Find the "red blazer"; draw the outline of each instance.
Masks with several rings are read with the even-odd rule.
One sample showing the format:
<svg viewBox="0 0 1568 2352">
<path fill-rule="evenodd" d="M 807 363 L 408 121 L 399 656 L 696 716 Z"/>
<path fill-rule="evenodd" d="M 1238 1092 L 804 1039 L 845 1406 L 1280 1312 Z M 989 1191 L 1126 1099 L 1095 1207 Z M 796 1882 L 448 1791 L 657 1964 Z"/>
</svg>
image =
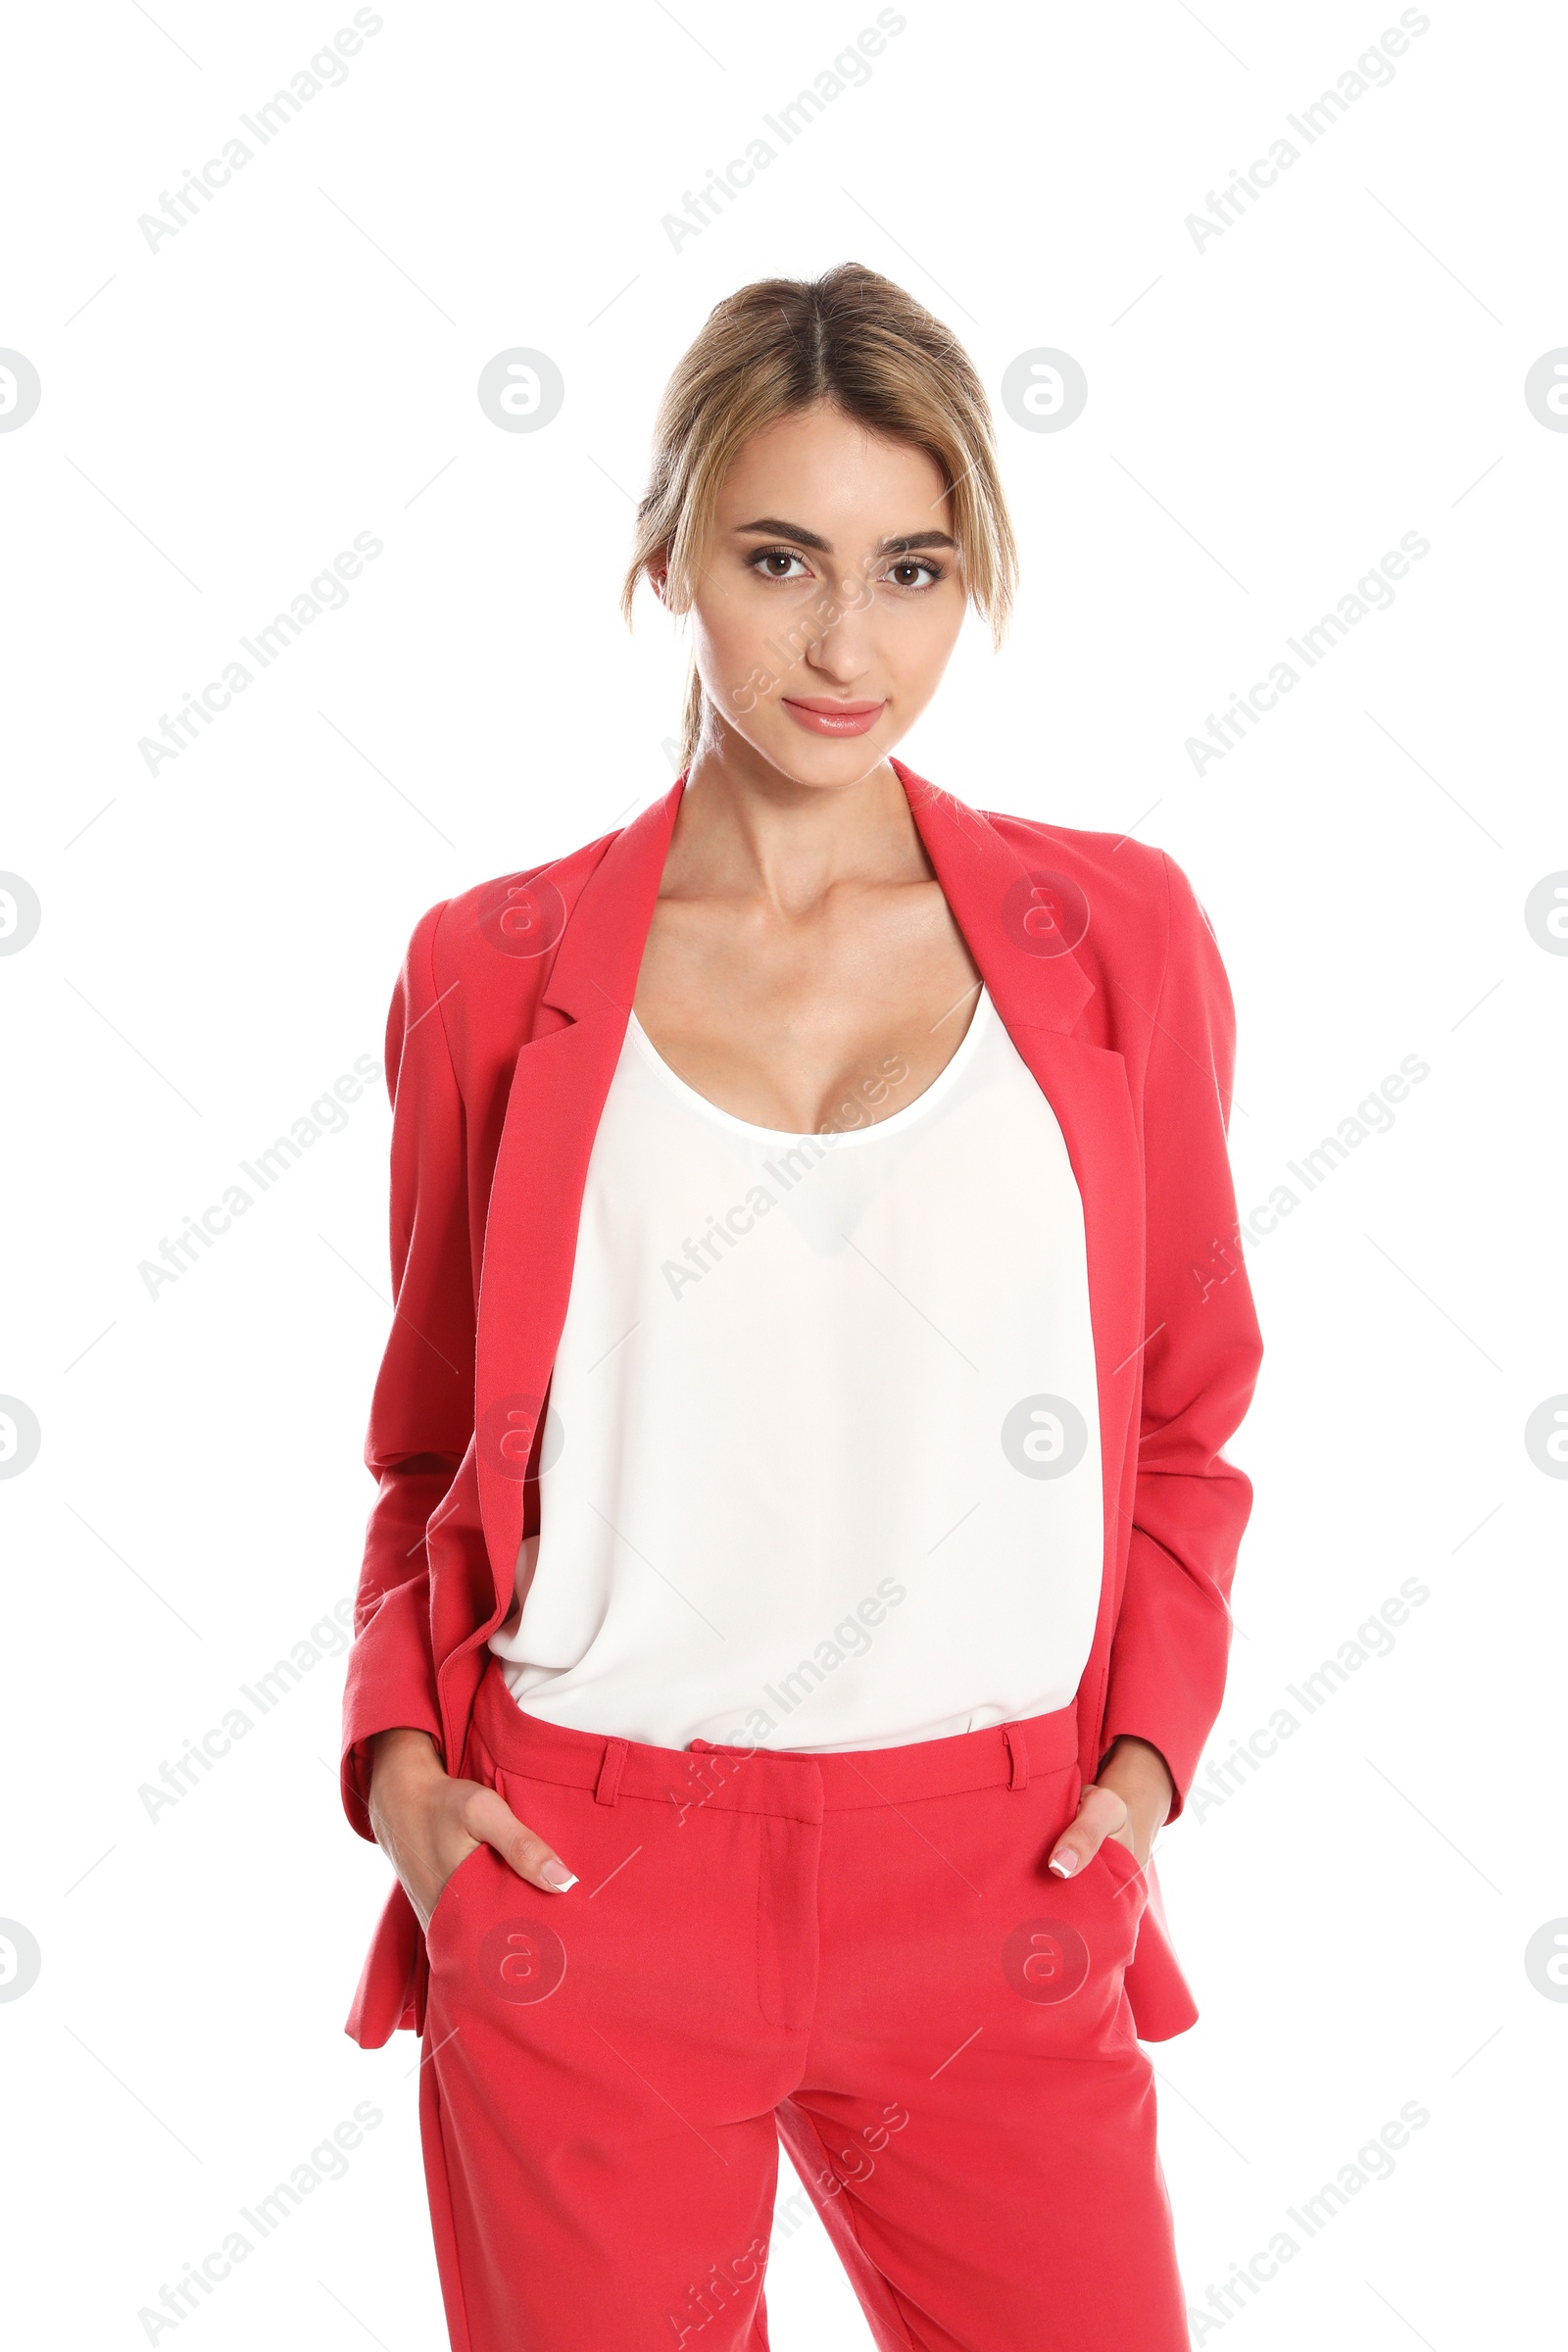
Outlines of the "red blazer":
<svg viewBox="0 0 1568 2352">
<path fill-rule="evenodd" d="M 685 776 L 632 822 L 547 865 L 504 877 L 433 906 L 416 926 L 388 1017 L 386 1067 L 393 1106 L 391 1218 L 395 1316 L 374 1392 L 365 1459 L 380 1483 L 368 1533 L 345 1692 L 342 1791 L 350 1822 L 368 1838 L 367 1741 L 390 1726 L 423 1728 L 457 1771 L 491 1635 L 511 1606 L 518 1543 L 538 1526 L 537 1453 L 546 1393 L 566 1309 L 589 1152 L 619 1053 Z M 1099 1622 L 1077 1699 L 1082 1776 L 1090 1781 L 1116 1736 L 1136 1733 L 1162 1751 L 1181 1806 L 1222 1695 L 1230 1634 L 1227 1599 L 1251 1487 L 1220 1452 L 1251 1396 L 1261 1347 L 1239 1249 L 1226 1141 L 1234 1043 L 1232 1001 L 1216 946 L 1188 880 L 1164 854 L 1136 842 L 973 810 L 893 760 L 923 842 L 1001 1017 L 1058 1118 L 1083 1200 L 1097 1368 L 1106 1539 Z M 346 2027 L 365 2047 L 422 2021 L 427 1970 L 413 1905 L 394 1883 Z M 1158 2039 L 1186 2029 L 1198 2013 L 1171 1952 L 1154 1885 L 1126 1983 L 1140 2034 Z"/>
</svg>

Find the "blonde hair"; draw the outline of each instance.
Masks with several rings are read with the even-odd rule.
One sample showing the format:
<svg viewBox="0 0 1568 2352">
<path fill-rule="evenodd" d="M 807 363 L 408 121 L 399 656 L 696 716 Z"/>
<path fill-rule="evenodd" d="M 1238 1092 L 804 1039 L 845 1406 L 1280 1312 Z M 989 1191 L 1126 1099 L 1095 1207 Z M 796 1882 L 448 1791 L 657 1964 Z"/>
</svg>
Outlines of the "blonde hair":
<svg viewBox="0 0 1568 2352">
<path fill-rule="evenodd" d="M 717 305 L 671 373 L 656 420 L 649 486 L 638 507 L 635 549 L 623 584 L 619 608 L 630 626 L 637 584 L 652 566 L 665 568 L 665 606 L 686 612 L 710 533 L 720 484 L 743 442 L 774 420 L 824 399 L 876 434 L 914 446 L 930 457 L 943 475 L 967 596 L 1001 646 L 1018 574 L 1016 547 L 998 469 L 992 415 L 979 375 L 957 338 L 899 285 L 861 265 L 846 262 L 814 280 L 766 279 L 745 286 Z M 682 767 L 688 766 L 700 743 L 707 699 L 693 659 L 688 674 L 680 743 Z"/>
</svg>

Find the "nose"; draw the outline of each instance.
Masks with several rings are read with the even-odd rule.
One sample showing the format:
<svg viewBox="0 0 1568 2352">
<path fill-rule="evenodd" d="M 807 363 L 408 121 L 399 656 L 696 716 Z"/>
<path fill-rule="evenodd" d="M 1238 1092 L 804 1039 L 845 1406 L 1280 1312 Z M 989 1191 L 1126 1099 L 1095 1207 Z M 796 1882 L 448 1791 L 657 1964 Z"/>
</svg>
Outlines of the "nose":
<svg viewBox="0 0 1568 2352">
<path fill-rule="evenodd" d="M 845 689 L 864 680 L 873 663 L 870 622 L 861 585 L 857 579 L 842 582 L 839 603 L 806 650 L 805 662 L 815 674 Z"/>
</svg>

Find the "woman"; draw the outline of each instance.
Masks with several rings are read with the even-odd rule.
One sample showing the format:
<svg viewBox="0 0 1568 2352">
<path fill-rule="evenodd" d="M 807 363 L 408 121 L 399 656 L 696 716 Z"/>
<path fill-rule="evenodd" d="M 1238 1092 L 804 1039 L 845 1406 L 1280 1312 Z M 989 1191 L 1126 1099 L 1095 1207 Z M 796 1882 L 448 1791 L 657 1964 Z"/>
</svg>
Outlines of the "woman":
<svg viewBox="0 0 1568 2352">
<path fill-rule="evenodd" d="M 1250 1488 L 1218 1451 L 1248 1404 L 1259 1354 L 1225 1153 L 1233 1026 L 1224 971 L 1191 886 L 1159 851 L 966 807 L 891 756 L 934 694 L 970 602 L 1002 632 L 1015 565 L 983 388 L 953 336 L 888 280 L 849 265 L 815 282 L 766 281 L 718 305 L 667 389 L 624 603 L 645 575 L 695 636 L 682 775 L 664 799 L 587 848 L 436 906 L 416 928 L 388 1024 L 396 1309 L 366 1455 L 378 1479 L 345 1700 L 344 1802 L 398 1872 L 348 2028 L 368 2047 L 408 2024 L 423 2033 L 420 2124 L 451 2340 L 466 2352 L 763 2346 L 762 2278 L 781 2132 L 821 2210 L 879 2345 L 922 2352 L 1169 2352 L 1188 2343 L 1142 2035 L 1169 2036 L 1194 2020 L 1146 1866 L 1156 1830 L 1178 1813 L 1224 1685 L 1228 1592 Z"/>
</svg>

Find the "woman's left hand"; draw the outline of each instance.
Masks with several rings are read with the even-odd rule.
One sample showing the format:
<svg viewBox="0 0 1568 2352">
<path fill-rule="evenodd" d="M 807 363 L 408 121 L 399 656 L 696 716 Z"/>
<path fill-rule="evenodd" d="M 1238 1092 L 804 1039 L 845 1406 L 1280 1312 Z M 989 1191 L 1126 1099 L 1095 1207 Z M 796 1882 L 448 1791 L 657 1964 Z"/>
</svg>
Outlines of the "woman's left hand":
<svg viewBox="0 0 1568 2352">
<path fill-rule="evenodd" d="M 1059 1838 L 1050 1856 L 1049 1868 L 1060 1878 L 1074 1877 L 1086 1866 L 1108 1835 L 1129 1847 L 1141 1867 L 1147 1865 L 1156 1833 L 1167 1817 L 1173 1792 L 1171 1778 L 1159 1751 L 1147 1741 L 1123 1735 L 1114 1743 L 1097 1781 L 1083 1788 L 1078 1812 Z"/>
</svg>

